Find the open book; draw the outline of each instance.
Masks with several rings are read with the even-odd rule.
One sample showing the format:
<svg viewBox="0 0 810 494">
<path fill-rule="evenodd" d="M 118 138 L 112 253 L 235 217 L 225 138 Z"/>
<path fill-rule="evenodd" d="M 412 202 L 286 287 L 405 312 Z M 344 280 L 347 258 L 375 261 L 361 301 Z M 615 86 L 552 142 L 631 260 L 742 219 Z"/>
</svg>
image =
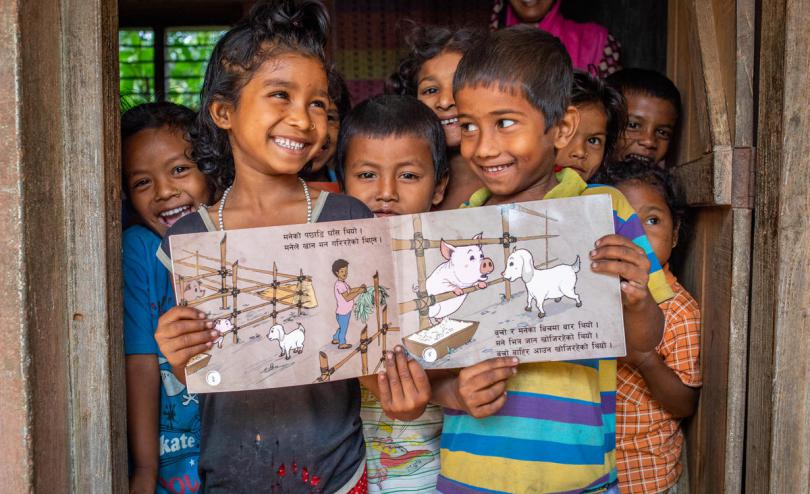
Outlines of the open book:
<svg viewBox="0 0 810 494">
<path fill-rule="evenodd" d="M 610 196 L 599 195 L 384 218 L 179 235 L 169 238 L 177 303 L 198 308 L 214 319 L 221 336 L 211 349 L 191 359 L 185 371 L 190 392 L 219 392 L 309 384 L 372 374 L 381 370 L 384 352 L 400 344 L 426 368 L 460 368 L 496 356 L 516 356 L 523 362 L 570 360 L 617 357 L 625 354 L 619 279 L 590 271 L 589 252 L 597 239 L 614 231 Z"/>
</svg>

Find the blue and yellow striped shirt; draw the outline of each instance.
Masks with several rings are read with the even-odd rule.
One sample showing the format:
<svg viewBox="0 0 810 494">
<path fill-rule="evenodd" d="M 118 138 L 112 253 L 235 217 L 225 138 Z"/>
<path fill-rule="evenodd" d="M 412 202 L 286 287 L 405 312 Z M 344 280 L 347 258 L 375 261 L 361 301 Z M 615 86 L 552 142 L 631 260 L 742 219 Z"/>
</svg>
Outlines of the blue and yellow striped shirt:
<svg viewBox="0 0 810 494">
<path fill-rule="evenodd" d="M 601 492 L 617 482 L 615 453 L 616 363 L 614 359 L 521 364 L 518 373 L 508 381 L 506 404 L 496 415 L 478 420 L 460 411 L 446 409 L 441 444 L 441 473 L 436 489 L 445 494 L 468 493 L 536 493 Z M 651 263 L 649 290 L 659 303 L 673 296 L 660 265 L 654 254 L 637 215 L 622 194 L 611 187 L 586 184 L 572 169 L 564 169 L 556 175 L 560 183 L 546 195 L 545 199 L 601 194 L 608 194 L 612 198 L 615 230 L 644 249 Z M 480 189 L 462 207 L 483 206 L 491 195 L 486 189 Z"/>
</svg>

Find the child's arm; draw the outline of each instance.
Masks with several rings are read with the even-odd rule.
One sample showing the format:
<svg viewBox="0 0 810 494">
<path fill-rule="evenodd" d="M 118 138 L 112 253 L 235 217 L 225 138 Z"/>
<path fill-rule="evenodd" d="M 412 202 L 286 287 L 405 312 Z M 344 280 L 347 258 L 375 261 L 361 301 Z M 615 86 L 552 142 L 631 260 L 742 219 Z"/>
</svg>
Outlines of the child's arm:
<svg viewBox="0 0 810 494">
<path fill-rule="evenodd" d="M 389 418 L 407 421 L 414 420 L 423 414 L 431 395 L 430 383 L 424 370 L 416 360 L 408 360 L 402 348 L 398 345 L 393 352 L 386 352 L 385 359 L 385 371 L 380 373 L 376 376 L 360 376 L 361 383 L 374 394 L 380 402 L 384 411 Z"/>
<path fill-rule="evenodd" d="M 158 327 L 155 333 L 155 338 L 161 351 L 171 365 L 174 375 L 184 384 L 186 383 L 184 367 L 190 358 L 211 348 L 213 343 L 219 336 L 219 332 L 213 328 L 214 322 L 206 319 L 206 314 L 194 308 L 179 306 L 175 306 L 160 317 L 158 321 Z"/>
<path fill-rule="evenodd" d="M 685 385 L 674 371 L 666 365 L 665 361 L 657 354 L 650 356 L 636 366 L 644 379 L 653 397 L 675 418 L 683 418 L 691 416 L 694 412 L 699 395 L 699 388 L 693 388 Z"/>
<path fill-rule="evenodd" d="M 664 316 L 647 288 L 649 276 L 650 263 L 644 250 L 625 237 L 618 235 L 608 235 L 598 240 L 596 247 L 591 253 L 592 262 L 591 267 L 594 272 L 620 276 L 627 351 L 625 360 L 637 366 L 649 358 L 657 355 L 657 346 L 662 340 L 664 324 Z"/>
<path fill-rule="evenodd" d="M 354 300 L 358 296 L 364 292 L 365 292 L 367 288 L 366 285 L 361 285 L 361 286 L 350 289 L 343 293 L 342 294 L 344 298 L 347 302 Z"/>
<path fill-rule="evenodd" d="M 128 438 L 133 467 L 130 479 L 130 494 L 154 494 L 156 487 L 159 463 L 159 448 L 158 439 L 160 377 L 157 356 L 153 354 L 136 354 L 126 356 L 126 381 Z"/>
<path fill-rule="evenodd" d="M 433 391 L 431 401 L 444 407 L 463 411 L 476 418 L 482 418 L 495 414 L 502 408 L 506 401 L 506 388 L 507 380 L 517 372 L 518 359 L 513 357 L 499 357 L 487 360 L 463 369 L 457 374 L 451 371 L 437 371 L 430 374 L 430 381 Z"/>
</svg>

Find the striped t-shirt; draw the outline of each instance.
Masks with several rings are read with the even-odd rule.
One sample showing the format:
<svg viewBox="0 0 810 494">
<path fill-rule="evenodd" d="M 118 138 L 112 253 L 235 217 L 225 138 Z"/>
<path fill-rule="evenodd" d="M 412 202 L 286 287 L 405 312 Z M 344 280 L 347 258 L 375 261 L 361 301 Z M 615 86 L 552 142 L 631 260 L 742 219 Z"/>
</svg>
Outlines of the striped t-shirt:
<svg viewBox="0 0 810 494">
<path fill-rule="evenodd" d="M 516 375 L 508 381 L 506 404 L 496 415 L 477 420 L 461 411 L 446 409 L 441 444 L 441 469 L 437 489 L 444 494 L 467 493 L 526 493 L 601 492 L 617 483 L 615 451 L 616 363 L 614 359 L 521 364 Z M 556 174 L 560 183 L 546 195 L 546 199 L 602 194 L 611 195 L 616 233 L 631 239 L 647 253 L 651 266 L 648 287 L 658 303 L 674 296 L 637 216 L 622 194 L 611 187 L 586 184 L 574 170 L 566 168 Z M 483 206 L 489 198 L 488 191 L 480 190 L 463 207 Z"/>
</svg>

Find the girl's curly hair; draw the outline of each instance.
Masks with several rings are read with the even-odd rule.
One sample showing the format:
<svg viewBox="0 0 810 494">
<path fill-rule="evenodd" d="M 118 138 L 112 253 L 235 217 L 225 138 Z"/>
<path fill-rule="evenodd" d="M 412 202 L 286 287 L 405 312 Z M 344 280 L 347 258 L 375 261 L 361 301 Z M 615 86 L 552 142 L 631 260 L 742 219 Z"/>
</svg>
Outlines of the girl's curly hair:
<svg viewBox="0 0 810 494">
<path fill-rule="evenodd" d="M 405 43 L 408 48 L 408 54 L 400 61 L 397 71 L 387 78 L 384 93 L 417 96 L 417 76 L 423 64 L 427 61 L 446 51 L 464 54 L 475 42 L 482 38 L 484 34 L 481 30 L 470 28 L 465 28 L 454 30 L 448 27 L 428 26 L 421 26 L 412 21 L 404 21 L 400 26 L 407 32 L 404 38 Z"/>
<path fill-rule="evenodd" d="M 280 54 L 293 52 L 312 57 L 325 62 L 325 44 L 328 38 L 330 23 L 328 12 L 319 0 L 272 0 L 261 1 L 253 6 L 247 18 L 228 31 L 215 46 L 208 64 L 201 93 L 201 110 L 189 133 L 193 147 L 192 157 L 203 172 L 213 178 L 219 188 L 225 188 L 232 183 L 234 176 L 234 162 L 227 132 L 216 126 L 209 112 L 210 105 L 215 102 L 224 102 L 234 105 L 238 103 L 240 91 L 264 61 Z"/>
</svg>

